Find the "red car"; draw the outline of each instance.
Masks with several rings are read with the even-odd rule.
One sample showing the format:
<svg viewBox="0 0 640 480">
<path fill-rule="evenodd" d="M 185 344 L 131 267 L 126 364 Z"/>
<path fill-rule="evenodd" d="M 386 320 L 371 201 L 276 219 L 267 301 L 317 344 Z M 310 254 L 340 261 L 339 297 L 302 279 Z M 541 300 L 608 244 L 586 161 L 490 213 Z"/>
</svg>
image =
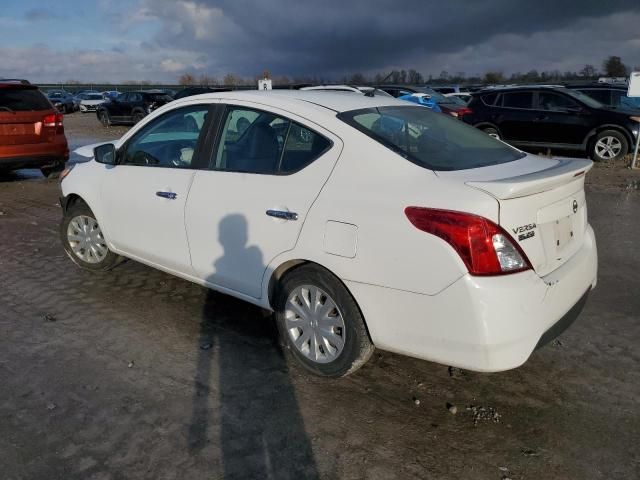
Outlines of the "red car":
<svg viewBox="0 0 640 480">
<path fill-rule="evenodd" d="M 58 112 L 44 94 L 35 86 L 25 81 L 5 80 L 0 79 L 0 171 L 7 171 L 22 168 L 39 168 L 44 175 L 49 178 L 57 176 L 63 169 L 69 157 L 69 149 L 63 126 L 63 115 Z"/>
</svg>

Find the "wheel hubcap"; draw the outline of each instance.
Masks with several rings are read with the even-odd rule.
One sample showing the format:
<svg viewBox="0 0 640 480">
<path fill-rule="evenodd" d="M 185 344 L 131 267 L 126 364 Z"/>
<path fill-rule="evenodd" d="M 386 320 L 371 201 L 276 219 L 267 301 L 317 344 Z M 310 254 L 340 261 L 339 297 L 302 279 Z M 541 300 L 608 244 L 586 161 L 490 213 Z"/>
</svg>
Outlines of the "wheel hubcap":
<svg viewBox="0 0 640 480">
<path fill-rule="evenodd" d="M 618 138 L 611 136 L 607 136 L 602 138 L 597 141 L 595 146 L 596 154 L 601 158 L 607 159 L 611 159 L 617 156 L 620 152 L 622 148 L 622 144 Z"/>
<path fill-rule="evenodd" d="M 288 334 L 296 349 L 311 361 L 319 363 L 328 363 L 336 359 L 341 353 L 344 347 L 345 337 L 345 324 L 341 313 L 333 299 L 324 291 L 312 285 L 304 285 L 297 288 L 289 295 L 285 308 L 285 322 Z"/>
<path fill-rule="evenodd" d="M 97 222 L 94 218 L 84 215 L 74 217 L 69 223 L 67 230 L 67 239 L 72 252 L 80 259 L 85 262 L 94 264 L 102 261 L 109 252 L 100 228 Z"/>
</svg>

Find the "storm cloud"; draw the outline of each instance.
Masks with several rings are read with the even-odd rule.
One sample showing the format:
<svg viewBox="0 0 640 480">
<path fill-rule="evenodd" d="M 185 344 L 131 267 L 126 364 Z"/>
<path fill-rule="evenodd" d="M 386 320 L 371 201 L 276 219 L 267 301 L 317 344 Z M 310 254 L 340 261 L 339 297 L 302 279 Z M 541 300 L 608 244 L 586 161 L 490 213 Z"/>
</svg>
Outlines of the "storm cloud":
<svg viewBox="0 0 640 480">
<path fill-rule="evenodd" d="M 105 60 L 113 62 L 107 79 L 146 78 L 157 80 L 175 80 L 181 71 L 220 76 L 230 72 L 253 77 L 266 69 L 276 74 L 333 78 L 353 72 L 373 73 L 398 68 L 414 68 L 426 75 L 437 75 L 443 70 L 473 74 L 495 69 L 507 73 L 530 70 L 579 70 L 586 62 L 598 66 L 607 55 L 620 55 L 628 65 L 640 65 L 640 2 L 625 0 L 594 1 L 588 0 L 448 0 L 311 1 L 273 0 L 266 2 L 240 0 L 142 0 L 108 19 L 115 37 L 126 39 L 128 32 L 143 24 L 150 28 L 148 37 L 126 49 L 114 48 L 103 52 Z M 91 75 L 100 75 L 100 66 L 90 63 Z M 136 64 L 130 73 L 120 70 L 127 62 Z M 49 56 L 55 56 L 55 44 L 48 44 Z M 91 50 L 92 56 L 101 54 L 101 50 Z M 20 57 L 15 48 L 12 57 Z"/>
</svg>

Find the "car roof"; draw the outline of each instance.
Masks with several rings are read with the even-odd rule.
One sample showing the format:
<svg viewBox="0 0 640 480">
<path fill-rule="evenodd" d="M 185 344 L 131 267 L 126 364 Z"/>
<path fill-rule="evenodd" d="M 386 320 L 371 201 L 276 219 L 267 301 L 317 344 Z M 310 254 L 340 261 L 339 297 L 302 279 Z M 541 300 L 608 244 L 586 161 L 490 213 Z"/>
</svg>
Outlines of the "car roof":
<svg viewBox="0 0 640 480">
<path fill-rule="evenodd" d="M 566 84 L 562 86 L 571 89 L 580 89 L 584 88 L 591 89 L 609 89 L 622 90 L 627 91 L 627 86 L 623 84 L 617 84 L 595 83 L 582 83 L 578 84 Z"/>
<path fill-rule="evenodd" d="M 363 95 L 353 95 L 353 92 L 346 91 L 278 90 L 265 91 L 257 90 L 237 90 L 227 92 L 207 93 L 196 96 L 186 97 L 178 101 L 191 101 L 198 98 L 218 98 L 224 100 L 242 100 L 259 103 L 269 106 L 276 107 L 292 106 L 296 105 L 306 107 L 318 107 L 335 112 L 341 112 L 383 106 L 406 105 L 407 102 L 401 101 L 391 97 L 381 96 L 370 97 Z"/>
</svg>

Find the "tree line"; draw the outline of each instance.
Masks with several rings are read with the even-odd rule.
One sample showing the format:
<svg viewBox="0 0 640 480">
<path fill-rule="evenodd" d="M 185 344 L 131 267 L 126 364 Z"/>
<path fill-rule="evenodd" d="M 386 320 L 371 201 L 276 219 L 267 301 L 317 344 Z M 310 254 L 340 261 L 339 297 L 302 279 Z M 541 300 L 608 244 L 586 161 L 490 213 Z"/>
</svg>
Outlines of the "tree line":
<svg viewBox="0 0 640 480">
<path fill-rule="evenodd" d="M 426 77 L 415 69 L 397 70 L 366 75 L 362 73 L 354 73 L 335 78 L 320 76 L 295 76 L 279 75 L 271 77 L 274 85 L 309 84 L 340 83 L 357 85 L 376 84 L 386 83 L 415 85 L 424 84 L 482 84 L 558 82 L 576 80 L 595 80 L 601 76 L 612 77 L 626 77 L 633 70 L 623 63 L 620 56 L 610 56 L 603 61 L 601 70 L 590 64 L 586 64 L 578 71 L 540 71 L 533 69 L 526 72 L 517 72 L 507 75 L 500 71 L 488 71 L 483 74 L 468 75 L 464 72 L 451 73 L 443 70 L 437 77 L 430 75 Z M 253 86 L 261 76 L 249 77 L 233 74 L 227 74 L 221 77 L 206 75 L 197 76 L 190 73 L 183 73 L 178 80 L 178 84 L 184 86 L 203 85 L 214 86 L 218 85 L 233 86 Z M 634 66 L 633 71 L 640 71 L 640 66 Z"/>
</svg>

